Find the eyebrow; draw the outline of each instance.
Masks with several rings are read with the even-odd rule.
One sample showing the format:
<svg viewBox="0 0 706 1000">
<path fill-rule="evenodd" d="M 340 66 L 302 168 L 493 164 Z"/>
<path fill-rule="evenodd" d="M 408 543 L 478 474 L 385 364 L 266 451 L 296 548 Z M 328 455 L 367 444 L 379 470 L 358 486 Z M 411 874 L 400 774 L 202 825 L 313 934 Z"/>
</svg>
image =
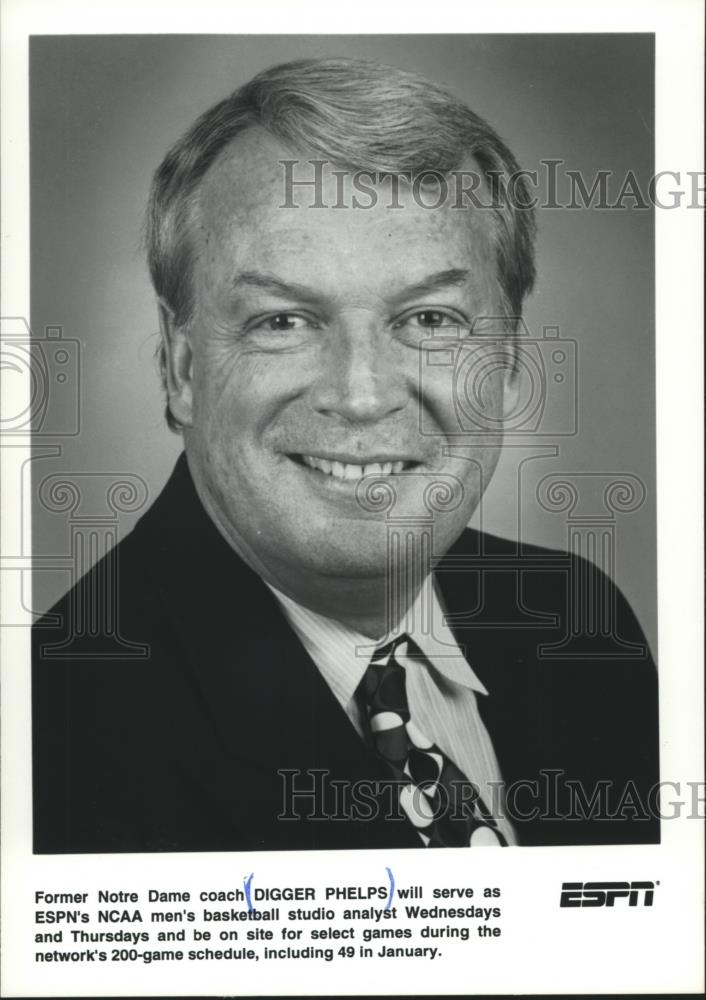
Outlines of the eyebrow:
<svg viewBox="0 0 706 1000">
<path fill-rule="evenodd" d="M 262 289 L 284 298 L 304 299 L 310 301 L 315 301 L 322 298 L 321 294 L 311 287 L 298 283 L 287 282 L 268 272 L 247 271 L 236 274 L 231 287 L 236 290 L 243 286 Z M 393 296 L 395 300 L 399 300 L 449 287 L 463 286 L 469 280 L 471 273 L 469 269 L 453 268 L 431 274 L 415 284 L 403 288 Z"/>
</svg>

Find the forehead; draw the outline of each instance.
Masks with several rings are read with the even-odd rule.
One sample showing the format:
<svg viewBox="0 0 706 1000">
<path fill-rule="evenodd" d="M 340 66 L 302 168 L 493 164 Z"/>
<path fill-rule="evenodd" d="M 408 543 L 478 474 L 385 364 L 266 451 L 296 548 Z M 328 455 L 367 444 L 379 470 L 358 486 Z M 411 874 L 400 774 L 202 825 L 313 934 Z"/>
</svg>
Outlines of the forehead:
<svg viewBox="0 0 706 1000">
<path fill-rule="evenodd" d="M 490 213 L 461 204 L 452 185 L 444 198 L 437 184 L 413 188 L 402 179 L 395 187 L 390 177 L 376 184 L 369 174 L 324 163 L 318 170 L 310 161 L 316 157 L 298 156 L 259 128 L 245 131 L 222 152 L 203 179 L 198 196 L 197 267 L 210 285 L 238 269 L 260 267 L 295 280 L 318 273 L 324 283 L 333 272 L 342 284 L 363 282 L 368 286 L 399 279 L 409 284 L 433 271 L 456 267 L 469 268 L 475 284 L 497 286 Z"/>
</svg>

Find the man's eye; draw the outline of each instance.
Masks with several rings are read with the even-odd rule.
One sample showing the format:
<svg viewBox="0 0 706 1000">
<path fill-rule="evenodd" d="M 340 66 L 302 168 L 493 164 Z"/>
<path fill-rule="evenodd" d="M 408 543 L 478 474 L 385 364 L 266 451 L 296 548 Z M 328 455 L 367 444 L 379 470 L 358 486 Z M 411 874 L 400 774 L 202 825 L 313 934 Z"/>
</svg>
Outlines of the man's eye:
<svg viewBox="0 0 706 1000">
<path fill-rule="evenodd" d="M 274 332 L 298 329 L 305 325 L 306 321 L 303 317 L 289 313 L 280 313 L 263 320 L 259 325 L 264 328 Z"/>
<path fill-rule="evenodd" d="M 396 328 L 406 328 L 411 331 L 433 331 L 442 329 L 450 332 L 462 330 L 466 325 L 462 319 L 451 313 L 438 309 L 423 309 L 408 314 L 394 324 Z"/>
<path fill-rule="evenodd" d="M 430 328 L 439 327 L 445 325 L 453 325 L 453 320 L 449 315 L 443 312 L 436 310 L 426 310 L 415 313 L 410 319 L 421 327 Z"/>
</svg>

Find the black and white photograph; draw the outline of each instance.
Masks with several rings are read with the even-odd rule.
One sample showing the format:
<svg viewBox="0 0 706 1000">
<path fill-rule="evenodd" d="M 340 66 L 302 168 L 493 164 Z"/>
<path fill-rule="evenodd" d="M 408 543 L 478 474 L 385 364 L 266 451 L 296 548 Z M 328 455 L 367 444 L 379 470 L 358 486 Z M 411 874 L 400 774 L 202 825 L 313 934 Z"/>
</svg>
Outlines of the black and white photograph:
<svg viewBox="0 0 706 1000">
<path fill-rule="evenodd" d="M 160 333 L 157 365 L 166 401 L 164 439 L 173 432 L 184 449 L 164 486 L 150 474 L 140 429 L 114 426 L 101 451 L 128 432 L 133 457 L 124 474 L 51 472 L 38 456 L 32 490 L 51 532 L 69 525 L 80 577 L 35 628 L 33 693 L 35 850 L 42 852 L 232 850 L 659 842 L 659 820 L 649 795 L 659 782 L 657 674 L 644 630 L 610 575 L 620 554 L 647 621 L 654 625 L 655 571 L 653 370 L 652 211 L 635 203 L 650 174 L 653 46 L 648 36 L 567 38 L 552 75 L 602 67 L 633 86 L 623 100 L 640 100 L 631 135 L 619 128 L 622 102 L 596 128 L 607 149 L 618 144 L 631 175 L 600 177 L 614 208 L 577 203 L 595 179 L 571 171 L 572 233 L 580 239 L 596 213 L 588 270 L 575 258 L 560 270 L 550 245 L 536 274 L 539 170 L 523 168 L 492 124 L 428 75 L 368 58 L 310 56 L 271 65 L 281 39 L 37 38 L 30 49 L 36 136 L 36 229 L 65 240 L 69 213 L 113 262 L 110 229 L 73 199 L 78 163 L 98 147 L 110 162 L 136 154 L 116 131 L 105 102 L 134 103 L 134 67 L 152 64 L 151 49 L 211 56 L 221 72 L 242 64 L 245 43 L 266 67 L 198 117 L 158 163 L 151 182 L 145 241 Z M 116 304 L 99 334 L 83 300 L 72 306 L 87 383 L 76 454 L 108 392 L 147 410 L 130 375 L 145 368 L 160 396 L 147 325 L 140 352 L 130 350 L 130 286 L 111 278 Z M 315 40 L 316 50 L 378 49 L 412 65 L 437 48 L 436 64 L 464 66 L 481 46 L 498 63 L 541 57 L 554 40 L 455 38 Z M 80 236 L 57 281 L 57 244 L 37 238 L 37 319 L 59 309 L 55 298 L 85 280 Z M 495 503 L 509 507 L 508 494 L 515 495 L 526 519 L 510 539 L 467 524 L 492 522 Z M 553 517 L 570 551 L 534 545 L 535 507 Z M 491 489 L 505 439 L 514 452 L 515 478 Z M 645 506 L 634 550 L 621 553 L 622 521 Z M 113 546 L 124 510 L 145 507 L 132 532 Z M 527 322 L 522 311 L 536 283 L 544 301 Z M 91 365 L 100 370 L 100 398 L 88 395 Z M 288 38 L 286 50 L 314 48 L 309 39 Z M 91 521 L 117 514 L 101 533 Z M 587 311 L 600 287 L 603 309 Z M 55 360 L 62 338 L 46 338 Z M 73 156 L 56 148 L 70 134 Z M 574 296 L 578 317 L 559 300 Z M 527 123 L 515 141 L 530 146 Z M 613 368 L 611 393 L 601 366 Z"/>
<path fill-rule="evenodd" d="M 451 993 L 581 991 L 567 949 L 552 984 L 539 967 L 490 969 L 532 945 L 534 902 L 552 935 L 582 935 L 607 957 L 585 983 L 597 992 L 672 992 L 699 985 L 698 843 L 703 841 L 700 694 L 694 554 L 673 551 L 698 534 L 697 498 L 686 490 L 701 455 L 670 456 L 682 479 L 682 524 L 669 518 L 661 372 L 671 370 L 661 334 L 672 307 L 685 387 L 697 404 L 696 273 L 682 272 L 682 291 L 664 285 L 665 217 L 692 231 L 704 207 L 703 161 L 665 160 L 655 136 L 665 113 L 656 30 L 388 30 L 376 33 L 231 28 L 220 30 L 92 31 L 40 30 L 26 36 L 26 301 L 2 296 L 2 377 L 11 391 L 2 422 L 4 477 L 13 476 L 13 501 L 4 498 L 3 642 L 24 666 L 8 740 L 21 749 L 22 789 L 12 788 L 12 851 L 26 871 L 14 936 L 32 969 L 12 976 L 39 995 L 261 995 L 419 992 L 444 973 Z M 610 972 L 611 962 L 665 939 L 667 899 L 689 912 L 682 970 Z"/>
</svg>

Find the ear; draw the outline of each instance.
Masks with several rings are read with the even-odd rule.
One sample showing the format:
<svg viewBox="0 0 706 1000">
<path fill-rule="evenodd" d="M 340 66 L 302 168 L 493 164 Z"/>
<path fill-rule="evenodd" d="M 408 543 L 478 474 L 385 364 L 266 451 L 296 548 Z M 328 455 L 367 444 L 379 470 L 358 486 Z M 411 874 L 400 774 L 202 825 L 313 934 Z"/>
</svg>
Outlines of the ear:
<svg viewBox="0 0 706 1000">
<path fill-rule="evenodd" d="M 160 298 L 158 306 L 160 330 L 164 352 L 164 372 L 169 410 L 176 421 L 183 427 L 191 427 L 193 422 L 193 363 L 191 341 L 186 327 L 175 325 L 173 310 Z"/>
</svg>

